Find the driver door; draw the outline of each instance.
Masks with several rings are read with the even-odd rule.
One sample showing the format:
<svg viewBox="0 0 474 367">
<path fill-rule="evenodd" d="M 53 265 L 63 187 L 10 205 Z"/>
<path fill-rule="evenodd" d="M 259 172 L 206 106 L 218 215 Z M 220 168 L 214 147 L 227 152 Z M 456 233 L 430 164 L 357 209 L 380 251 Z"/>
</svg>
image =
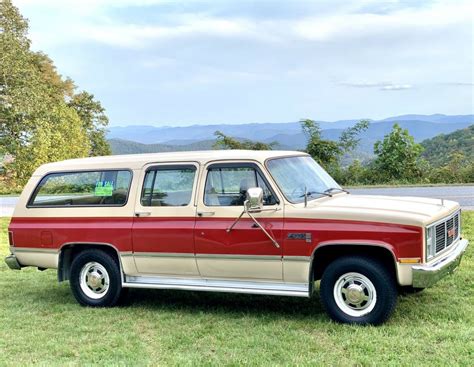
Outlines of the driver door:
<svg viewBox="0 0 474 367">
<path fill-rule="evenodd" d="M 282 249 L 276 247 L 260 228 L 245 214 L 241 218 L 229 233 L 227 230 L 242 212 L 246 191 L 250 187 L 261 187 L 264 192 L 264 206 L 266 210 L 254 215 L 261 224 L 278 243 L 282 243 L 283 215 L 282 204 L 269 184 L 261 169 L 256 163 L 244 162 L 213 163 L 207 166 L 203 175 L 198 203 L 195 231 L 195 243 L 196 259 L 200 274 L 204 278 L 246 280 L 282 280 Z"/>
</svg>

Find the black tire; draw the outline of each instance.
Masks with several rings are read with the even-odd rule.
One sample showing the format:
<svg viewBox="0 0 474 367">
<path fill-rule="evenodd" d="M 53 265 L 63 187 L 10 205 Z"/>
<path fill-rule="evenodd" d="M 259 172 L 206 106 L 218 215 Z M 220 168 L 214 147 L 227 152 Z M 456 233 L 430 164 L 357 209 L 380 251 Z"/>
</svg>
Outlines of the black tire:
<svg viewBox="0 0 474 367">
<path fill-rule="evenodd" d="M 322 276 L 320 287 L 320 294 L 323 305 L 327 313 L 334 321 L 351 324 L 372 325 L 379 325 L 386 321 L 391 315 L 395 307 L 397 299 L 397 289 L 393 275 L 377 260 L 365 257 L 352 256 L 337 259 L 328 265 Z M 351 301 L 356 301 L 352 305 Z"/>
<path fill-rule="evenodd" d="M 411 286 L 402 286 L 400 289 L 400 293 L 407 295 L 410 294 L 414 294 L 422 292 L 426 288 L 418 288 Z"/>
<path fill-rule="evenodd" d="M 75 257 L 71 265 L 70 280 L 70 285 L 73 295 L 82 306 L 101 307 L 110 307 L 114 306 L 120 301 L 122 293 L 122 287 L 120 269 L 118 263 L 110 254 L 100 250 L 92 249 L 81 252 Z"/>
</svg>

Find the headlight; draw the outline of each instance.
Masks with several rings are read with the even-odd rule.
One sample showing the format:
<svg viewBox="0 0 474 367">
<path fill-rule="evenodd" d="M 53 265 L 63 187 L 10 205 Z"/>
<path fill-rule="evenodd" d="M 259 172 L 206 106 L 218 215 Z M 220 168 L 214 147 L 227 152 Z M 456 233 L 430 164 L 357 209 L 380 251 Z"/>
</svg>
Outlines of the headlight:
<svg viewBox="0 0 474 367">
<path fill-rule="evenodd" d="M 426 228 L 426 259 L 429 260 L 435 256 L 436 249 L 435 234 L 435 228 L 436 227 L 433 226 Z"/>
</svg>

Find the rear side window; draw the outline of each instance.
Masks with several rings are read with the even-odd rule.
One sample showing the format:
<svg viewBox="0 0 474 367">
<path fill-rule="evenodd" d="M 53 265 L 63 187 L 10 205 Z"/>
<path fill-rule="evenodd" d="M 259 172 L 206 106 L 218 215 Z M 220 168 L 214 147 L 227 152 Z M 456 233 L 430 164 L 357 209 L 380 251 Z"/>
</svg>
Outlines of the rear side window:
<svg viewBox="0 0 474 367">
<path fill-rule="evenodd" d="M 132 175 L 130 171 L 124 170 L 107 170 L 105 171 L 69 172 L 48 174 L 41 180 L 29 202 L 29 206 L 36 207 L 45 207 L 52 206 L 56 207 L 69 206 L 122 206 L 126 204 L 130 187 Z"/>
<path fill-rule="evenodd" d="M 193 188 L 196 168 L 193 166 L 165 166 L 150 169 L 146 173 L 141 199 L 142 206 L 161 206 L 165 207 L 182 206 L 186 206 L 190 204 Z"/>
</svg>

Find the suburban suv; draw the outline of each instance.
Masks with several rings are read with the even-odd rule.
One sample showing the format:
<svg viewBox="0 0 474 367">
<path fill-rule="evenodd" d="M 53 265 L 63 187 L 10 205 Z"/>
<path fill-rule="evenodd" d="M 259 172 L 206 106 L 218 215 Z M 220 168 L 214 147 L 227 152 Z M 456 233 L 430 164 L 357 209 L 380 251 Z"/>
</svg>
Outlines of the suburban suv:
<svg viewBox="0 0 474 367">
<path fill-rule="evenodd" d="M 315 281 L 320 280 L 320 298 L 330 317 L 339 322 L 362 324 L 381 324 L 392 314 L 399 289 L 419 290 L 432 285 L 457 267 L 469 242 L 460 236 L 461 211 L 457 203 L 438 199 L 352 195 L 343 189 L 308 155 L 300 152 L 234 150 L 95 157 L 45 164 L 36 170 L 20 196 L 9 227 L 10 255 L 5 259 L 10 268 L 17 269 L 28 266 L 57 269 L 59 281 L 69 280 L 72 292 L 80 304 L 90 306 L 114 306 L 127 288 L 143 288 L 244 293 L 285 296 L 310 297 L 315 289 Z"/>
</svg>

